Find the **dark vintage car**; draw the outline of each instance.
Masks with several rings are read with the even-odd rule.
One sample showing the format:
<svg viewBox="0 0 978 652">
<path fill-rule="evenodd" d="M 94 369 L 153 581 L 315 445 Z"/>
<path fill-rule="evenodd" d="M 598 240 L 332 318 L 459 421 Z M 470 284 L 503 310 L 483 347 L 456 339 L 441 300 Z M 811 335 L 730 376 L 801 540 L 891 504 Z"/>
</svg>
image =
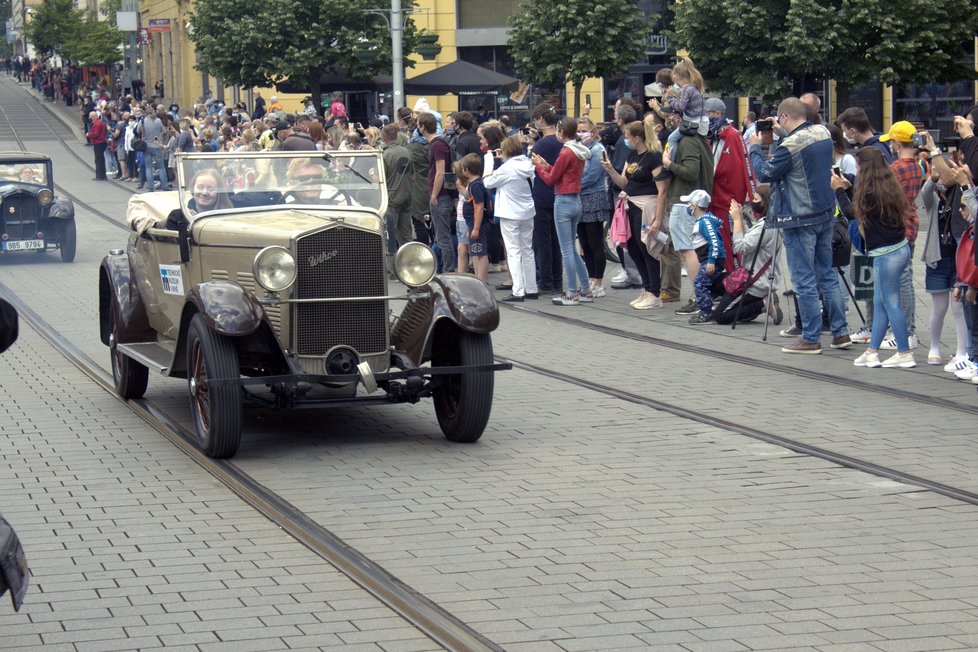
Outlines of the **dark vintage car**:
<svg viewBox="0 0 978 652">
<path fill-rule="evenodd" d="M 490 334 L 499 325 L 499 308 L 488 286 L 470 275 L 437 275 L 434 253 L 417 241 L 389 253 L 385 240 L 386 187 L 381 153 L 375 152 L 281 152 L 178 155 L 178 191 L 137 195 L 130 201 L 128 218 L 132 231 L 125 249 L 110 251 L 99 271 L 101 341 L 109 347 L 117 392 L 126 399 L 144 395 L 150 369 L 165 376 L 186 378 L 197 443 L 210 457 L 232 457 L 241 443 L 242 407 L 288 408 L 410 403 L 431 397 L 442 433 L 452 441 L 471 442 L 480 438 L 489 421 L 494 389 L 494 372 L 510 365 L 495 364 Z M 402 284 L 389 287 L 388 263 Z"/>
<path fill-rule="evenodd" d="M 0 253 L 28 251 L 45 252 L 52 248 L 59 249 L 63 262 L 73 262 L 76 251 L 76 233 L 73 205 L 69 199 L 56 196 L 54 190 L 52 163 L 49 157 L 41 154 L 20 152 L 0 152 Z"/>
</svg>

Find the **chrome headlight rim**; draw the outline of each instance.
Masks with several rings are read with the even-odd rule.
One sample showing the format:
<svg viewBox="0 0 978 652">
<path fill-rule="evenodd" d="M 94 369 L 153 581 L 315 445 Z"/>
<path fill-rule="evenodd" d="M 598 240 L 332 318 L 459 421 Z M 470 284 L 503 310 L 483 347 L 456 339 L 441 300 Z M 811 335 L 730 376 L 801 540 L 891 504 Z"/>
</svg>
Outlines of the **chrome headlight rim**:
<svg viewBox="0 0 978 652">
<path fill-rule="evenodd" d="M 48 206 L 53 203 L 54 196 L 50 189 L 43 189 L 37 192 L 37 199 L 39 203 L 43 206 Z"/>
<path fill-rule="evenodd" d="M 295 258 L 288 248 L 276 245 L 263 248 L 255 257 L 253 262 L 252 271 L 255 281 L 268 292 L 281 292 L 289 288 L 295 283 L 297 276 L 297 267 Z M 286 268 L 287 282 L 274 283 L 269 279 L 270 273 L 268 266 L 273 262 L 272 256 L 282 256 L 286 258 L 278 258 L 280 265 Z M 282 261 L 286 261 L 284 265 L 281 265 Z"/>
<path fill-rule="evenodd" d="M 413 288 L 422 287 L 431 282 L 437 271 L 437 262 L 433 251 L 425 244 L 418 242 L 410 242 L 399 247 L 394 258 L 394 271 L 399 281 L 405 285 Z"/>
</svg>

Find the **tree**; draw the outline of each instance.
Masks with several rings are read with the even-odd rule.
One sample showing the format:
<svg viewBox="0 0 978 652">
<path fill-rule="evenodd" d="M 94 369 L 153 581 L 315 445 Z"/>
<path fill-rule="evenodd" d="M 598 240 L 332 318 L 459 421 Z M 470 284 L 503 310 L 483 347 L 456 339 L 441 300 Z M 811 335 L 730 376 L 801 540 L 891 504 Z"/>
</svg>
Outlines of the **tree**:
<svg viewBox="0 0 978 652">
<path fill-rule="evenodd" d="M 123 42 L 124 36 L 122 32 L 116 28 L 114 19 L 99 20 L 93 12 L 85 11 L 74 34 L 69 37 L 64 49 L 66 55 L 70 58 L 86 65 L 104 65 L 111 64 L 121 59 L 122 55 L 120 48 Z"/>
<path fill-rule="evenodd" d="M 711 91 L 729 94 L 748 94 L 772 99 L 798 93 L 813 79 L 834 79 L 847 85 L 876 80 L 889 84 L 904 82 L 946 81 L 973 78 L 973 41 L 978 19 L 969 0 L 734 0 L 685 0 L 674 4 L 674 38 L 678 47 L 686 49 L 703 74 Z"/>
<path fill-rule="evenodd" d="M 527 0 L 509 20 L 511 28 L 507 45 L 517 70 L 524 80 L 536 85 L 548 85 L 558 82 L 570 82 L 574 88 L 574 108 L 579 113 L 581 87 L 587 77 L 608 77 L 625 71 L 630 64 L 643 58 L 651 31 L 651 19 L 638 10 L 634 0 L 605 0 L 597 4 L 592 0 Z"/>
<path fill-rule="evenodd" d="M 71 40 L 78 31 L 82 20 L 80 11 L 75 9 L 73 0 L 45 0 L 34 9 L 30 21 L 25 25 L 24 33 L 28 40 L 40 54 L 67 54 L 64 50 L 64 45 Z"/>
<path fill-rule="evenodd" d="M 190 38 L 200 56 L 198 67 L 201 71 L 238 86 L 268 86 L 287 80 L 309 87 L 314 105 L 319 106 L 321 95 L 319 80 L 323 70 L 333 65 L 346 69 L 352 79 L 365 78 L 391 70 L 392 60 L 389 29 L 381 17 L 366 14 L 363 10 L 377 6 L 372 0 L 329 0 L 264 3 L 256 3 L 251 0 L 197 0 L 191 20 Z M 409 20 L 402 35 L 405 55 L 418 46 L 414 22 Z M 366 63 L 359 56 L 364 50 L 377 54 L 374 62 Z M 405 11 L 412 6 L 410 2 L 404 2 Z"/>
</svg>

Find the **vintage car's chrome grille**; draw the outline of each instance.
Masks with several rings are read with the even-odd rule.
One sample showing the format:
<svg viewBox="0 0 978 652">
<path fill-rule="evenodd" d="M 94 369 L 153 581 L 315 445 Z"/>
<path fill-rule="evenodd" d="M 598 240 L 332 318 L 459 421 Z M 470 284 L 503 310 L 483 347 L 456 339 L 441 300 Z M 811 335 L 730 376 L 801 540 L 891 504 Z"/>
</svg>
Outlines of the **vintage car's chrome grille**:
<svg viewBox="0 0 978 652">
<path fill-rule="evenodd" d="M 6 233 L 10 240 L 32 239 L 36 237 L 37 231 L 38 205 L 35 197 L 27 194 L 16 194 L 5 198 L 0 206 L 2 233 Z"/>
<path fill-rule="evenodd" d="M 307 236 L 297 240 L 297 279 L 294 299 L 373 297 L 384 296 L 386 289 L 386 277 L 383 240 L 380 234 L 339 226 Z M 349 346 L 361 354 L 381 353 L 387 351 L 388 333 L 387 305 L 384 300 L 295 304 L 296 354 L 308 356 L 321 356 L 337 345 Z"/>
</svg>

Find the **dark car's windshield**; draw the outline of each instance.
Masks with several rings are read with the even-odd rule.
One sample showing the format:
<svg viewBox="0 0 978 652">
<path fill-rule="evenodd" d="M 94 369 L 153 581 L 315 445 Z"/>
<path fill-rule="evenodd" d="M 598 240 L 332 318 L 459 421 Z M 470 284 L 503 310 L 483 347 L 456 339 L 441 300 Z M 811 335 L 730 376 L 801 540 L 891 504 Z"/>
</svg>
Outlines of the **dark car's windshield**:
<svg viewBox="0 0 978 652">
<path fill-rule="evenodd" d="M 29 183 L 48 186 L 47 165 L 43 162 L 19 162 L 13 163 L 0 164 L 0 179 L 2 179 L 2 183 Z"/>
</svg>

